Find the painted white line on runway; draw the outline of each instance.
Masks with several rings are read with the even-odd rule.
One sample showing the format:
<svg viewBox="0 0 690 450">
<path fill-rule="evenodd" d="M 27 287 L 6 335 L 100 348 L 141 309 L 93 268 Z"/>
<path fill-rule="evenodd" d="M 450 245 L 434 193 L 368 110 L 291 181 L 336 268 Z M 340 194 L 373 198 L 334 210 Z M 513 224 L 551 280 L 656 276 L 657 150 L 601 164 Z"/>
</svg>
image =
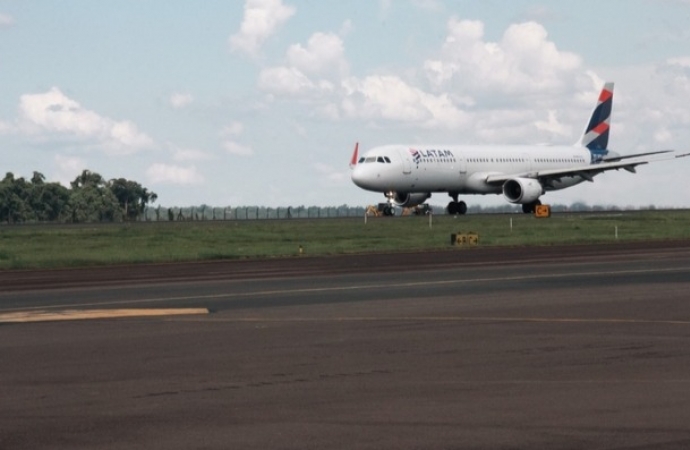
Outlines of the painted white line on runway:
<svg viewBox="0 0 690 450">
<path fill-rule="evenodd" d="M 390 316 L 378 317 L 372 316 L 316 317 L 286 317 L 282 318 L 270 317 L 229 317 L 215 316 L 204 321 L 247 323 L 316 323 L 361 322 L 404 322 L 411 321 L 434 322 L 501 322 L 524 323 L 542 323 L 605 324 L 685 325 L 690 325 L 690 321 L 684 320 L 662 320 L 611 318 L 559 318 L 537 317 L 481 317 L 459 316 Z M 198 319 L 187 319 L 183 318 L 179 321 L 193 321 Z"/>
<path fill-rule="evenodd" d="M 676 273 L 690 272 L 690 267 L 673 267 L 675 268 L 656 269 L 621 270 L 588 272 L 580 272 L 500 277 L 476 278 L 398 283 L 392 282 L 387 283 L 354 285 L 291 289 L 268 290 L 252 292 L 229 292 L 217 294 L 185 296 L 160 297 L 137 299 L 128 299 L 97 302 L 75 303 L 18 308 L 0 308 L 0 312 L 79 308 L 95 306 L 126 305 L 188 301 L 213 300 L 240 298 L 264 297 L 306 294 L 343 292 L 369 289 L 374 290 L 396 288 L 409 288 L 480 283 L 491 283 L 517 281 L 547 280 L 552 279 L 605 277 L 621 275 L 635 275 L 661 273 Z"/>
</svg>

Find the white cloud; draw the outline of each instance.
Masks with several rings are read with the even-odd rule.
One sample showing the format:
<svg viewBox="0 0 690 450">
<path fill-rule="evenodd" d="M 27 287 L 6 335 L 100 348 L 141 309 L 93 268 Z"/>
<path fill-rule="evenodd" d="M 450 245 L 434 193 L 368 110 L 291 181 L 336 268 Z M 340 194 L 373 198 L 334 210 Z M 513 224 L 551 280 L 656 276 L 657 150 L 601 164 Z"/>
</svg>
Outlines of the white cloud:
<svg viewBox="0 0 690 450">
<path fill-rule="evenodd" d="M 238 32 L 230 37 L 229 42 L 230 46 L 233 51 L 244 53 L 253 56 L 257 56 L 261 46 L 272 34 L 295 13 L 296 8 L 292 6 L 284 5 L 281 0 L 246 0 L 244 8 L 244 15 L 242 23 Z"/>
<path fill-rule="evenodd" d="M 296 68 L 292 67 L 274 67 L 261 70 L 259 75 L 258 86 L 261 90 L 275 94 L 282 95 L 295 95 L 314 90 L 316 86 L 308 77 Z"/>
<path fill-rule="evenodd" d="M 431 94 L 408 83 L 396 75 L 374 75 L 363 78 L 348 77 L 349 67 L 342 38 L 333 33 L 316 32 L 312 34 L 305 45 L 293 43 L 286 52 L 286 65 L 266 68 L 260 72 L 257 85 L 260 89 L 277 97 L 288 97 L 308 102 L 313 111 L 331 120 L 347 117 L 371 120 L 381 119 L 408 123 L 428 128 L 444 127 L 451 128 L 467 123 L 467 115 L 455 105 L 459 104 L 468 105 L 473 101 L 465 96 L 452 96 L 445 93 Z"/>
<path fill-rule="evenodd" d="M 227 137 L 228 136 L 238 136 L 242 134 L 244 130 L 244 125 L 240 122 L 234 121 L 228 125 L 224 126 L 221 132 L 221 136 Z"/>
<path fill-rule="evenodd" d="M 444 7 L 440 0 L 412 0 L 412 4 L 420 8 L 432 11 L 438 12 L 443 11 Z"/>
<path fill-rule="evenodd" d="M 559 122 L 557 116 L 557 112 L 554 110 L 548 110 L 548 119 L 544 121 L 545 120 L 536 121 L 535 125 L 537 129 L 548 132 L 549 134 L 563 136 L 569 136 L 571 131 L 570 127 Z"/>
<path fill-rule="evenodd" d="M 193 102 L 194 98 L 191 94 L 187 93 L 173 93 L 169 98 L 169 102 L 172 107 L 176 109 L 180 109 L 185 107 L 189 105 Z"/>
<path fill-rule="evenodd" d="M 19 108 L 20 112 L 19 129 L 23 133 L 46 138 L 58 136 L 66 137 L 97 146 L 109 153 L 120 154 L 130 154 L 153 145 L 153 140 L 145 134 L 139 131 L 131 121 L 117 121 L 100 115 L 83 107 L 77 102 L 64 95 L 57 87 L 53 87 L 47 92 L 39 94 L 26 94 L 21 96 Z"/>
<path fill-rule="evenodd" d="M 663 127 L 656 130 L 654 134 L 654 141 L 661 145 L 667 144 L 673 142 L 673 134 L 666 128 Z"/>
<path fill-rule="evenodd" d="M 342 39 L 338 36 L 332 33 L 325 33 L 317 32 L 310 37 L 305 48 L 300 44 L 294 44 L 290 46 L 287 52 L 287 59 L 289 64 L 303 73 L 322 76 L 330 74 L 342 75 L 346 73 L 348 69 L 348 65 L 344 55 L 344 47 Z"/>
<path fill-rule="evenodd" d="M 653 65 L 629 67 L 615 70 L 613 78 L 618 81 L 614 95 L 614 108 L 612 128 L 612 145 L 620 149 L 622 153 L 669 148 L 674 148 L 682 153 L 688 150 L 687 144 L 690 140 L 690 111 L 687 106 L 690 102 L 690 57 L 675 57 Z M 677 167 L 687 166 L 689 160 L 684 160 Z"/>
<path fill-rule="evenodd" d="M 332 33 L 317 32 L 311 35 L 306 45 L 292 44 L 286 52 L 287 65 L 263 69 L 259 74 L 258 87 L 262 90 L 277 96 L 290 97 L 308 101 L 315 112 L 333 120 L 343 117 L 366 119 L 380 119 L 412 123 L 428 128 L 441 127 L 455 127 L 467 123 L 467 115 L 455 106 L 455 101 L 468 102 L 465 97 L 452 98 L 447 94 L 431 94 L 411 85 L 394 75 L 376 75 L 363 78 L 347 77 L 349 65 L 345 57 L 344 44 L 340 37 Z"/>
<path fill-rule="evenodd" d="M 467 124 L 468 118 L 466 114 L 455 106 L 447 94 L 435 95 L 430 94 L 408 84 L 397 76 L 387 75 L 383 76 L 369 76 L 362 80 L 351 78 L 343 83 L 346 93 L 342 106 L 343 110 L 348 116 L 367 119 L 382 119 L 418 123 L 427 128 L 442 127 L 453 128 Z"/>
<path fill-rule="evenodd" d="M 553 22 L 562 20 L 561 14 L 557 12 L 552 6 L 540 5 L 533 5 L 528 7 L 524 15 L 531 20 L 540 21 L 549 21 Z"/>
<path fill-rule="evenodd" d="M 347 74 L 349 65 L 344 55 L 344 47 L 342 39 L 333 33 L 326 33 L 316 32 L 309 38 L 306 47 L 299 44 L 294 44 L 289 47 L 286 53 L 287 65 L 265 68 L 259 73 L 258 86 L 263 91 L 280 96 L 322 96 L 332 93 L 335 89 L 335 84 Z"/>
<path fill-rule="evenodd" d="M 407 76 L 383 73 L 361 77 L 348 77 L 349 67 L 342 38 L 333 33 L 317 32 L 311 35 L 305 44 L 292 44 L 286 52 L 284 65 L 266 68 L 260 72 L 257 84 L 261 90 L 272 95 L 269 100 L 284 98 L 301 101 L 309 105 L 310 112 L 331 120 L 340 120 L 344 118 L 396 122 L 423 129 L 468 130 L 466 141 L 487 139 L 491 142 L 538 142 L 551 141 L 553 136 L 570 137 L 571 127 L 564 125 L 570 117 L 558 120 L 565 107 L 556 100 L 559 94 L 576 91 L 589 82 L 589 75 L 582 74 L 580 57 L 572 53 L 559 51 L 549 39 L 545 28 L 534 21 L 508 26 L 499 42 L 487 42 L 484 37 L 484 24 L 480 21 L 463 21 L 453 18 L 448 21 L 447 36 L 437 58 L 425 60 L 423 72 L 431 83 L 431 90 L 418 83 L 415 69 L 406 70 Z M 438 7 L 437 2 L 415 3 L 419 7 Z M 497 95 L 514 106 L 494 104 Z M 380 2 L 381 7 L 386 10 L 394 5 L 389 2 Z M 586 104 L 591 105 L 591 98 L 588 94 Z M 487 107 L 487 100 L 493 100 L 493 105 Z M 236 153 L 242 152 L 234 146 Z"/>
<path fill-rule="evenodd" d="M 69 186 L 69 183 L 75 179 L 83 170 L 87 169 L 87 163 L 82 159 L 78 157 L 59 155 L 54 156 L 55 171 L 53 174 L 52 178 L 65 186 Z"/>
<path fill-rule="evenodd" d="M 224 150 L 232 155 L 243 156 L 252 156 L 254 152 L 253 148 L 237 142 L 236 138 L 240 136 L 244 131 L 244 126 L 241 122 L 234 121 L 228 125 L 224 126 L 220 133 L 219 133 L 223 141 L 221 144 Z"/>
<path fill-rule="evenodd" d="M 0 14 L 0 29 L 12 27 L 13 26 L 15 22 L 13 17 L 9 15 L 1 13 Z"/>
<path fill-rule="evenodd" d="M 690 56 L 684 56 L 682 57 L 670 58 L 658 68 L 658 72 L 666 79 L 666 83 L 668 91 L 674 91 L 679 90 L 687 94 L 690 94 Z"/>
<path fill-rule="evenodd" d="M 331 183 L 336 183 L 349 182 L 349 170 L 337 169 L 330 165 L 323 163 L 314 163 L 313 166 L 314 170 L 324 179 Z"/>
<path fill-rule="evenodd" d="M 239 156 L 251 156 L 254 154 L 254 150 L 250 147 L 236 142 L 234 141 L 228 140 L 223 142 L 222 146 L 228 153 Z"/>
<path fill-rule="evenodd" d="M 201 150 L 195 149 L 188 149 L 178 148 L 174 150 L 173 160 L 178 162 L 195 161 L 200 161 L 207 160 L 211 159 L 211 155 Z"/>
<path fill-rule="evenodd" d="M 504 33 L 500 42 L 484 42 L 484 24 L 480 21 L 460 20 L 454 17 L 447 22 L 448 33 L 439 58 L 427 60 L 424 64 L 427 77 L 437 89 L 451 89 L 455 92 L 471 93 L 477 91 L 496 93 L 529 94 L 558 89 L 573 85 L 573 78 L 580 73 L 581 59 L 577 54 L 559 51 L 554 43 L 548 40 L 548 35 L 543 26 L 535 22 L 528 22 L 510 25 Z"/>
<path fill-rule="evenodd" d="M 195 166 L 184 167 L 159 163 L 155 163 L 147 169 L 146 174 L 150 182 L 154 184 L 173 184 L 184 185 L 201 184 L 204 180 L 203 176 L 198 172 Z"/>
<path fill-rule="evenodd" d="M 685 68 L 690 68 L 690 56 L 684 56 L 682 57 L 670 58 L 666 61 L 669 65 L 678 66 Z"/>
<path fill-rule="evenodd" d="M 379 6 L 380 14 L 381 18 L 385 18 L 388 14 L 391 9 L 393 4 L 393 0 L 379 0 Z"/>
<path fill-rule="evenodd" d="M 338 34 L 342 37 L 349 35 L 352 31 L 354 27 L 351 20 L 350 19 L 346 19 L 342 24 Z"/>
</svg>

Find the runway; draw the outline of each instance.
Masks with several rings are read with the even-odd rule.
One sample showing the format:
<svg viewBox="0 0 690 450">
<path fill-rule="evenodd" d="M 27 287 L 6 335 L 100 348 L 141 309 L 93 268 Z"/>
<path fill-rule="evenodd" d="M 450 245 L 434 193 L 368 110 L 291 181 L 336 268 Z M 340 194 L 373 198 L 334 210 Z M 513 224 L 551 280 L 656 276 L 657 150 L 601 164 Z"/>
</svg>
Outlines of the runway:
<svg viewBox="0 0 690 450">
<path fill-rule="evenodd" d="M 690 242 L 597 246 L 461 250 L 442 252 L 232 262 L 0 274 L 3 291 L 0 295 L 0 448 L 162 448 L 372 448 L 490 449 L 543 448 L 557 449 L 688 448 L 690 444 Z M 66 310 L 173 310 L 206 308 L 211 314 L 158 316 L 33 323 L 8 323 L 9 314 L 55 313 Z"/>
</svg>

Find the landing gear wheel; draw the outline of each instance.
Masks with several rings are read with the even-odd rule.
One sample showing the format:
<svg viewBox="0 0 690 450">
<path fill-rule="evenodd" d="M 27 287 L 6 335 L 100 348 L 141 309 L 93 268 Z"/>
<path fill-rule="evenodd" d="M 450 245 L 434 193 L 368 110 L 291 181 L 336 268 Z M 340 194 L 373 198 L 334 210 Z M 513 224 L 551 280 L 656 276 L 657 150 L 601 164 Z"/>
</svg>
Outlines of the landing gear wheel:
<svg viewBox="0 0 690 450">
<path fill-rule="evenodd" d="M 540 200 L 533 201 L 535 202 L 524 204 L 522 205 L 522 209 L 523 213 L 527 214 L 531 214 L 535 212 L 537 206 L 541 205 L 541 204 Z"/>
<path fill-rule="evenodd" d="M 395 212 L 393 207 L 389 205 L 383 209 L 383 212 L 384 216 L 394 216 Z"/>
<path fill-rule="evenodd" d="M 461 216 L 462 215 L 466 214 L 467 210 L 467 206 L 465 202 L 464 201 L 460 201 L 459 203 L 458 201 L 458 212 Z"/>
<path fill-rule="evenodd" d="M 453 201 L 448 204 L 447 209 L 449 215 L 462 215 L 466 214 L 467 210 L 467 206 L 465 202 L 462 201 L 458 202 Z"/>
</svg>

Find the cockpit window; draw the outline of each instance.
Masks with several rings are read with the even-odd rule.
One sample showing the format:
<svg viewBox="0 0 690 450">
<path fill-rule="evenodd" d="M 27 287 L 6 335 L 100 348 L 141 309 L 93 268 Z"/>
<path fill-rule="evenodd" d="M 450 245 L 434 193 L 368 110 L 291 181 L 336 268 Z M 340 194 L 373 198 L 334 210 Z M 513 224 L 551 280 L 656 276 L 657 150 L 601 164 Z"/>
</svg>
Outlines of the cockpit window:
<svg viewBox="0 0 690 450">
<path fill-rule="evenodd" d="M 360 159 L 359 157 L 358 164 L 365 162 L 363 161 L 365 161 L 365 157 L 361 157 Z"/>
<path fill-rule="evenodd" d="M 359 163 L 370 163 L 374 162 L 388 164 L 392 162 L 388 156 L 369 156 L 360 158 Z"/>
</svg>

